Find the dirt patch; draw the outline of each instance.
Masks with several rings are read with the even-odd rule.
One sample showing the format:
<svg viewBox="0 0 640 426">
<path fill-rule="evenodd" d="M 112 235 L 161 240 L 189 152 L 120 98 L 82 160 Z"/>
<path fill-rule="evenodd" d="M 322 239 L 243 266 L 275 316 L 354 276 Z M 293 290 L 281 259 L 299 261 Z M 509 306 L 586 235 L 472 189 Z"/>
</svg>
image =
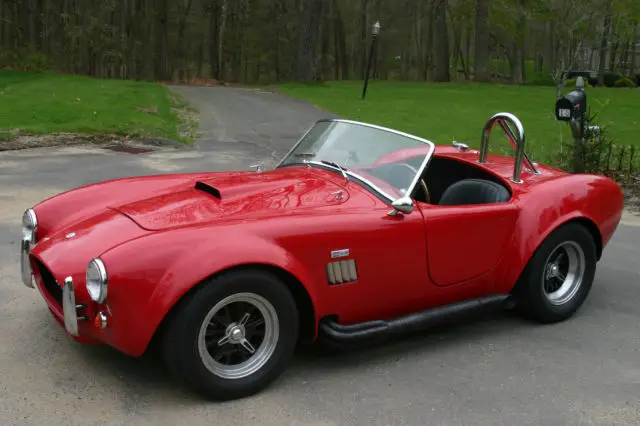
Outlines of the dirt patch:
<svg viewBox="0 0 640 426">
<path fill-rule="evenodd" d="M 200 115 L 199 117 L 199 111 L 194 107 L 179 93 L 171 91 L 172 99 L 172 110 L 178 117 L 181 123 L 178 127 L 178 132 L 180 137 L 187 141 L 189 144 L 194 142 L 200 135 L 198 131 Z"/>
<path fill-rule="evenodd" d="M 635 214 L 640 215 L 640 184 L 632 184 L 628 185 L 621 185 L 624 194 L 625 202 L 626 209 L 630 212 Z"/>
<path fill-rule="evenodd" d="M 61 133 L 46 134 L 40 135 L 13 133 L 11 138 L 0 140 L 0 151 L 20 150 L 24 149 L 61 146 L 88 145 L 92 144 L 99 145 L 106 145 L 101 147 L 114 150 L 113 146 L 130 145 L 170 146 L 178 148 L 187 148 L 191 146 L 177 141 L 167 139 L 148 137 L 130 137 L 117 135 L 93 134 Z"/>
</svg>

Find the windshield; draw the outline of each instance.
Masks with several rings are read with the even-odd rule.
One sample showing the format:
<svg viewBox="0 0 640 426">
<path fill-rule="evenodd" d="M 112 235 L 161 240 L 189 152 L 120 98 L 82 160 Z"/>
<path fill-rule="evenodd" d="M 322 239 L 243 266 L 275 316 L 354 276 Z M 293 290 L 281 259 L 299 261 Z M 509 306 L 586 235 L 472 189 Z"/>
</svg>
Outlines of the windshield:
<svg viewBox="0 0 640 426">
<path fill-rule="evenodd" d="M 316 123 L 281 161 L 278 167 L 304 164 L 332 169 L 350 179 L 362 183 L 390 200 L 394 200 L 413 190 L 423 169 L 434 150 L 434 145 L 429 141 L 389 129 L 362 123 L 343 120 L 323 120 Z"/>
</svg>

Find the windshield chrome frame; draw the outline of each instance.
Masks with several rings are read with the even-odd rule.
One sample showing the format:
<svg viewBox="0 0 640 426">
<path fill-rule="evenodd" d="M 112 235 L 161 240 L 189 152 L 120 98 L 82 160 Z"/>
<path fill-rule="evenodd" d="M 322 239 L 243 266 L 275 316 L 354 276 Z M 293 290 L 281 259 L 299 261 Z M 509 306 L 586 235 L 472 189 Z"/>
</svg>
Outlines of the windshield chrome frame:
<svg viewBox="0 0 640 426">
<path fill-rule="evenodd" d="M 391 133 L 412 139 L 422 144 L 426 145 L 430 148 L 421 165 L 404 195 L 411 197 L 417 185 L 419 180 L 430 161 L 435 151 L 435 145 L 432 141 L 403 132 L 396 130 L 368 123 L 344 119 L 332 118 L 327 119 L 321 119 L 317 121 L 311 126 L 307 130 L 281 159 L 274 168 L 279 168 L 285 160 L 302 142 L 308 134 L 318 123 L 331 122 L 337 122 L 367 127 Z M 390 203 L 402 197 L 393 197 L 373 183 L 362 176 L 349 170 L 345 170 L 347 175 L 367 185 Z M 313 165 L 336 171 L 342 175 L 342 170 L 331 165 L 313 160 L 293 163 L 287 165 Z"/>
</svg>

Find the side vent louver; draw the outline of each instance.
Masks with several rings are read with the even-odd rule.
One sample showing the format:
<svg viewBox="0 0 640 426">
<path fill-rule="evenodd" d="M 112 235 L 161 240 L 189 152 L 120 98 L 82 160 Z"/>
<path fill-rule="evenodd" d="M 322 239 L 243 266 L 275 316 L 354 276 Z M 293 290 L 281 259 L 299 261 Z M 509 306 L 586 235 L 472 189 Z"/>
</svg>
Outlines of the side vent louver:
<svg viewBox="0 0 640 426">
<path fill-rule="evenodd" d="M 327 279 L 330 285 L 342 284 L 352 282 L 357 280 L 357 270 L 355 260 L 351 259 L 347 260 L 344 260 L 332 262 L 327 264 L 326 267 Z"/>
</svg>

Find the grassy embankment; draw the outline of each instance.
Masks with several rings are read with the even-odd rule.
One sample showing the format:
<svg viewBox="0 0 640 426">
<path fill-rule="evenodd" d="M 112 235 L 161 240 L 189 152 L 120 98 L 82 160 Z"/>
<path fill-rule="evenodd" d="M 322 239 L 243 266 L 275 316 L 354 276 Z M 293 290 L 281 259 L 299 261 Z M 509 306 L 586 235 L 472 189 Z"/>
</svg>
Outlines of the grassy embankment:
<svg viewBox="0 0 640 426">
<path fill-rule="evenodd" d="M 452 140 L 468 143 L 472 147 L 479 148 L 482 128 L 488 118 L 496 112 L 513 112 L 522 122 L 526 133 L 527 152 L 540 161 L 554 163 L 561 143 L 571 140 L 571 134 L 567 123 L 554 121 L 555 87 L 527 86 L 514 86 L 490 84 L 433 84 L 417 82 L 394 82 L 370 81 L 367 100 L 361 101 L 362 82 L 344 81 L 318 85 L 286 84 L 275 86 L 284 94 L 306 100 L 322 108 L 333 112 L 345 118 L 368 122 L 397 129 L 424 137 L 438 144 L 450 144 Z M 606 128 L 607 135 L 615 144 L 635 145 L 640 147 L 640 140 L 637 136 L 640 118 L 640 89 L 608 88 L 587 88 L 589 109 L 598 113 L 597 122 Z M 497 128 L 492 137 L 492 151 L 502 151 L 510 146 Z"/>
<path fill-rule="evenodd" d="M 3 112 L 0 116 L 0 142 L 13 137 L 16 132 L 39 134 L 57 133 L 106 134 L 137 137 L 142 136 L 162 138 L 190 142 L 190 137 L 181 134 L 180 128 L 183 124 L 179 112 L 186 107 L 186 103 L 160 84 L 144 82 L 99 79 L 64 74 L 11 71 L 0 71 L 0 105 Z"/>
</svg>

